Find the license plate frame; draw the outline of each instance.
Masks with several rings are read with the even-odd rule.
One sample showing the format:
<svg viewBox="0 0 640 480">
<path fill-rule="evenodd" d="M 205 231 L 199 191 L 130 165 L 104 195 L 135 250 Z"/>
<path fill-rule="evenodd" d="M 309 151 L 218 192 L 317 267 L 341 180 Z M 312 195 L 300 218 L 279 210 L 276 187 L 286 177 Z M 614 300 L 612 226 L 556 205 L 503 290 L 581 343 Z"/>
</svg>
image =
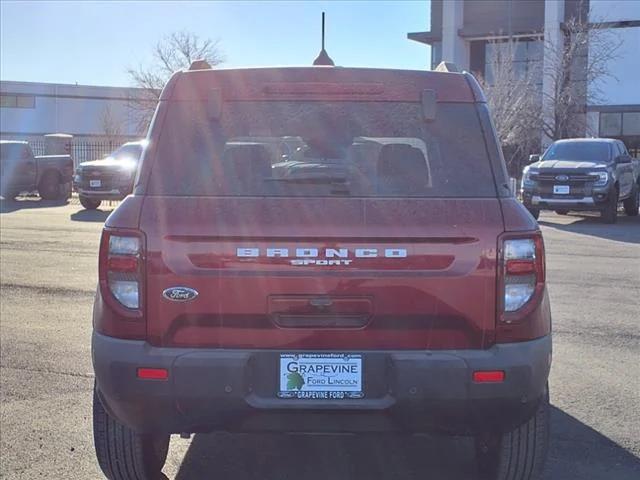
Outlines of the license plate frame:
<svg viewBox="0 0 640 480">
<path fill-rule="evenodd" d="M 100 179 L 91 179 L 93 180 L 89 180 L 89 186 L 92 188 L 99 188 L 103 185 L 102 184 Z"/>
<path fill-rule="evenodd" d="M 554 185 L 553 189 L 553 193 L 559 195 L 566 195 L 570 194 L 570 186 L 566 185 Z"/>
<path fill-rule="evenodd" d="M 277 397 L 283 399 L 318 400 L 339 400 L 364 398 L 363 356 L 359 354 L 347 353 L 281 353 L 278 357 L 278 374 Z"/>
</svg>

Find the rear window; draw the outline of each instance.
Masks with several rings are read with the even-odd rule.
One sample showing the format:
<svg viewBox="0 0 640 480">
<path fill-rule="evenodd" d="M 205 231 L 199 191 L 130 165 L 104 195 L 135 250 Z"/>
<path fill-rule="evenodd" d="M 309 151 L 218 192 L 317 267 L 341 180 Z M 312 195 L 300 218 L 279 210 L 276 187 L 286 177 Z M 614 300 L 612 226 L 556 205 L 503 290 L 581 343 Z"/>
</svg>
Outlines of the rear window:
<svg viewBox="0 0 640 480">
<path fill-rule="evenodd" d="M 29 158 L 29 153 L 27 145 L 19 143 L 0 143 L 0 159 L 7 160 L 12 159 L 12 160 L 24 158 Z"/>
<path fill-rule="evenodd" d="M 564 142 L 552 144 L 543 156 L 542 160 L 557 160 L 580 161 L 605 162 L 610 159 L 610 148 L 608 143 L 602 142 Z"/>
<path fill-rule="evenodd" d="M 211 119 L 202 102 L 172 101 L 161 132 L 147 193 L 154 195 L 207 196 L 318 196 L 345 195 L 367 197 L 495 197 L 496 193 L 492 173 L 474 104 L 442 103 L 438 105 L 436 121 L 423 122 L 421 105 L 417 103 L 381 102 L 341 102 L 243 101 L 225 103 L 220 120 Z"/>
</svg>

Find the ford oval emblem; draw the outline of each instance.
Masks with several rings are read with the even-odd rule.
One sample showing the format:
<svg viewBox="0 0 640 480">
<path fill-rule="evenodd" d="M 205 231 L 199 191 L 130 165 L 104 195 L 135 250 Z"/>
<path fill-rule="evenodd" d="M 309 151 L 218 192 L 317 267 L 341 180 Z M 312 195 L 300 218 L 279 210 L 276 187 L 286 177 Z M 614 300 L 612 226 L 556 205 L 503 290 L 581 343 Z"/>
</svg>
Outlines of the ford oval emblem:
<svg viewBox="0 0 640 480">
<path fill-rule="evenodd" d="M 187 287 L 177 286 L 179 287 L 172 287 L 168 288 L 163 291 L 163 297 L 169 300 L 179 302 L 184 302 L 189 301 L 194 299 L 198 296 L 198 292 L 194 289 Z"/>
<path fill-rule="evenodd" d="M 561 181 L 566 181 L 570 178 L 566 175 L 559 175 L 555 177 L 556 180 Z"/>
</svg>

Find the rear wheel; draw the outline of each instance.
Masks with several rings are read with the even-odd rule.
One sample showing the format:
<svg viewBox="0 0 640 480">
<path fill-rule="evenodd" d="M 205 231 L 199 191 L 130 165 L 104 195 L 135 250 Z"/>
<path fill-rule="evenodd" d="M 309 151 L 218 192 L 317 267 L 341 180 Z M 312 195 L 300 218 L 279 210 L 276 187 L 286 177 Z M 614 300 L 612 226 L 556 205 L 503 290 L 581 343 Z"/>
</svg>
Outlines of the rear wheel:
<svg viewBox="0 0 640 480">
<path fill-rule="evenodd" d="M 161 478 L 165 478 L 161 472 L 167 457 L 170 435 L 145 435 L 137 433 L 116 420 L 107 413 L 100 400 L 94 385 L 93 408 L 93 420 L 94 442 L 97 459 L 101 469 L 107 478 L 111 480 L 157 480 Z"/>
<path fill-rule="evenodd" d="M 558 209 L 560 210 L 555 210 L 555 213 L 559 215 L 566 215 L 568 214 L 568 210 L 564 209 Z"/>
<path fill-rule="evenodd" d="M 39 183 L 38 188 L 38 192 L 41 198 L 45 200 L 55 200 L 61 197 L 61 190 L 60 178 L 57 172 L 49 171 L 44 174 Z"/>
<path fill-rule="evenodd" d="M 529 207 L 527 209 L 532 216 L 537 220 L 539 217 L 540 213 L 540 209 Z"/>
<path fill-rule="evenodd" d="M 624 209 L 627 216 L 637 216 L 639 212 L 640 204 L 640 185 L 634 184 L 630 197 L 623 202 Z"/>
<path fill-rule="evenodd" d="M 475 438 L 477 464 L 482 478 L 489 480 L 535 480 L 541 477 L 547 454 L 550 434 L 549 398 L 548 389 L 540 402 L 537 411 L 528 421 L 511 431 L 504 433 L 488 433 Z"/>
<path fill-rule="evenodd" d="M 98 208 L 101 204 L 101 200 L 92 199 L 85 196 L 80 195 L 79 200 L 81 204 L 85 209 L 90 210 L 94 210 Z"/>
<path fill-rule="evenodd" d="M 606 204 L 600 214 L 601 218 L 603 222 L 608 224 L 612 224 L 616 223 L 617 219 L 618 195 L 617 189 L 615 189 L 610 192 L 609 197 Z"/>
</svg>

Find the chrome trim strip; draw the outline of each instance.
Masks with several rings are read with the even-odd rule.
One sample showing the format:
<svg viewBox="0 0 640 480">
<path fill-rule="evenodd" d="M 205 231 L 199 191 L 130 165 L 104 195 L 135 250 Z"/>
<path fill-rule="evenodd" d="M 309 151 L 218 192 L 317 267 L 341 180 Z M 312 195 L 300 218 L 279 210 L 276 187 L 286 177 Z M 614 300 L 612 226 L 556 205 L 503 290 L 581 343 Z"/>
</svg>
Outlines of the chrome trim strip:
<svg viewBox="0 0 640 480">
<path fill-rule="evenodd" d="M 121 193 L 118 189 L 106 190 L 91 190 L 77 189 L 78 193 L 83 194 L 89 195 L 93 194 L 98 195 L 120 195 Z"/>
<path fill-rule="evenodd" d="M 587 197 L 571 199 L 544 198 L 538 196 L 532 196 L 532 204 L 537 205 L 541 203 L 558 204 L 573 204 L 594 205 L 595 203 L 592 197 Z"/>
</svg>

